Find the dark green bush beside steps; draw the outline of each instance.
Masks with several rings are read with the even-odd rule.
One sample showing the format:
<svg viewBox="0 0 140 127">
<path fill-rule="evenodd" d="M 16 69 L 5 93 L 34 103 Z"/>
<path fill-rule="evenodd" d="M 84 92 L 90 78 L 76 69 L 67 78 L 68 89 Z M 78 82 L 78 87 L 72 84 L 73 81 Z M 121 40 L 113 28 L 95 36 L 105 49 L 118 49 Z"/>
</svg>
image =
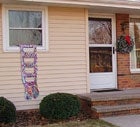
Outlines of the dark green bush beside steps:
<svg viewBox="0 0 140 127">
<path fill-rule="evenodd" d="M 80 101 L 77 96 L 71 94 L 65 93 L 53 93 L 55 94 L 51 94 L 43 98 L 43 99 L 40 104 L 40 111 L 41 115 L 45 117 L 45 118 L 52 119 L 66 119 L 70 117 L 78 115 L 78 114 L 80 110 Z"/>
<path fill-rule="evenodd" d="M 0 97 L 0 123 L 6 123 L 15 122 L 16 120 L 16 108 L 14 104 L 10 101 L 3 97 Z"/>
</svg>

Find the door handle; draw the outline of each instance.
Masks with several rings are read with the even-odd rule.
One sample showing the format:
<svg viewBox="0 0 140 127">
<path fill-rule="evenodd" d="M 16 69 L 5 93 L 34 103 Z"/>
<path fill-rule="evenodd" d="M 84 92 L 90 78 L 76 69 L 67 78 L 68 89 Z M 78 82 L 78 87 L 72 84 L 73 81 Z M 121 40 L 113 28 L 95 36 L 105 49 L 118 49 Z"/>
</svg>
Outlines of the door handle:
<svg viewBox="0 0 140 127">
<path fill-rule="evenodd" d="M 113 54 L 115 54 L 115 47 L 113 47 Z"/>
</svg>

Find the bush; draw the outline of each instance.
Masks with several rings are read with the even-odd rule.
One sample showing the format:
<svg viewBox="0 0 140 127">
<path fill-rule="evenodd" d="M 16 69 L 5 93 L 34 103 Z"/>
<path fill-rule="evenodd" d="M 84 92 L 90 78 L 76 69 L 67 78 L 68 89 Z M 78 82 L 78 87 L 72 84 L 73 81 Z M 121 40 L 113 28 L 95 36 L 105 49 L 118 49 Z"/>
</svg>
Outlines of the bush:
<svg viewBox="0 0 140 127">
<path fill-rule="evenodd" d="M 0 122 L 5 123 L 15 122 L 16 120 L 16 109 L 14 104 L 10 101 L 3 97 L 0 97 Z"/>
<path fill-rule="evenodd" d="M 80 101 L 77 96 L 71 94 L 65 93 L 53 93 L 55 94 L 51 94 L 43 98 L 43 99 L 40 104 L 40 111 L 41 115 L 45 117 L 45 118 L 52 119 L 66 119 L 70 117 L 78 115 L 78 114 L 80 110 Z"/>
</svg>

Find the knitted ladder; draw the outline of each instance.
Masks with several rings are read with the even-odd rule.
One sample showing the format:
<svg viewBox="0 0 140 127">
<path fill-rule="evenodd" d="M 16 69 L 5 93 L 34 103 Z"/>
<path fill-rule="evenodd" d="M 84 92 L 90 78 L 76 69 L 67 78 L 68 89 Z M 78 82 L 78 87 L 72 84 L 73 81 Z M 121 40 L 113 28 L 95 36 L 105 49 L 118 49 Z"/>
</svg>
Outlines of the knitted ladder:
<svg viewBox="0 0 140 127">
<path fill-rule="evenodd" d="M 22 80 L 25 90 L 25 98 L 28 100 L 34 98 L 34 99 L 38 97 L 39 95 L 39 91 L 37 85 L 37 49 L 35 45 L 20 45 L 21 61 L 21 74 Z M 33 72 L 30 72 L 31 71 Z"/>
</svg>

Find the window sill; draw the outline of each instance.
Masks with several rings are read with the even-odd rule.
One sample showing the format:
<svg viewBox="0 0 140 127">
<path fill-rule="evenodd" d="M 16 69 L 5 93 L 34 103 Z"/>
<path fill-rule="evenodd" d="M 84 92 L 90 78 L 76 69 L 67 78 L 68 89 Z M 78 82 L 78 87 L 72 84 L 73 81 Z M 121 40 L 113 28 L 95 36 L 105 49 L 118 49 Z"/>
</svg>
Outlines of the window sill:
<svg viewBox="0 0 140 127">
<path fill-rule="evenodd" d="M 4 52 L 19 52 L 20 51 L 19 47 L 7 47 L 9 48 L 6 48 L 5 47 Z M 37 47 L 38 52 L 39 51 L 44 52 L 48 51 L 48 48 L 46 47 Z"/>
<path fill-rule="evenodd" d="M 136 73 L 140 73 L 140 69 L 132 69 L 129 71 L 133 74 Z"/>
</svg>

